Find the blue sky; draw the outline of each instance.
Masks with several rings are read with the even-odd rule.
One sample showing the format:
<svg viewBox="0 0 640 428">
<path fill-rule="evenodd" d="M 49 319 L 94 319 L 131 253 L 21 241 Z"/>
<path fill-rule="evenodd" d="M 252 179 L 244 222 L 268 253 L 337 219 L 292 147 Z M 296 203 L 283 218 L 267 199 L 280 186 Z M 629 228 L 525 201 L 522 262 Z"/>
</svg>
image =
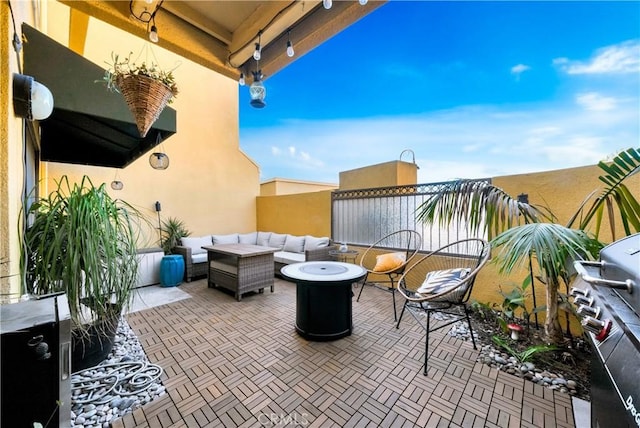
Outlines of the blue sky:
<svg viewBox="0 0 640 428">
<path fill-rule="evenodd" d="M 423 183 L 462 178 L 477 178 L 565 168 L 593 164 L 621 150 L 640 146 L 640 3 L 635 1 L 501 2 L 391 1 L 302 57 L 265 81 L 267 107 L 257 110 L 249 105 L 248 87 L 240 87 L 240 147 L 260 165 L 262 181 L 275 177 L 337 183 L 339 172 L 398 159 L 405 148 L 414 151 L 419 169 L 418 182 Z M 295 31 L 291 35 L 295 48 Z"/>
</svg>

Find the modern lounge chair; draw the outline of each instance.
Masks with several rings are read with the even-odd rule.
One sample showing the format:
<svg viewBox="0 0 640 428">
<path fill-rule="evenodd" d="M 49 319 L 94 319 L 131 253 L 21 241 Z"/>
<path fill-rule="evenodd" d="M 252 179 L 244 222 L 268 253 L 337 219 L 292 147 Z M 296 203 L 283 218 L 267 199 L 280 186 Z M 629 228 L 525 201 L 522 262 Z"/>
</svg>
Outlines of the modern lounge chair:
<svg viewBox="0 0 640 428">
<path fill-rule="evenodd" d="M 381 285 L 392 294 L 392 298 L 394 315 L 394 321 L 397 320 L 395 297 L 396 285 L 397 280 L 403 273 L 408 264 L 421 248 L 422 242 L 421 234 L 413 230 L 404 229 L 389 234 L 381 238 L 365 250 L 360 259 L 360 266 L 364 268 L 367 272 L 364 281 L 358 294 L 357 300 L 358 302 L 366 285 Z"/>
<path fill-rule="evenodd" d="M 467 304 L 476 276 L 489 259 L 490 247 L 487 241 L 480 239 L 473 238 L 458 241 L 444 246 L 420 259 L 407 269 L 397 283 L 397 288 L 401 295 L 406 299 L 396 326 L 398 329 L 405 310 L 409 311 L 426 331 L 425 345 L 424 375 L 427 375 L 427 364 L 429 352 L 429 333 L 443 328 L 460 320 L 466 320 L 474 348 L 477 349 L 473 335 Z M 431 326 L 431 316 L 434 311 L 454 316 L 443 323 L 438 323 L 435 327 Z"/>
</svg>

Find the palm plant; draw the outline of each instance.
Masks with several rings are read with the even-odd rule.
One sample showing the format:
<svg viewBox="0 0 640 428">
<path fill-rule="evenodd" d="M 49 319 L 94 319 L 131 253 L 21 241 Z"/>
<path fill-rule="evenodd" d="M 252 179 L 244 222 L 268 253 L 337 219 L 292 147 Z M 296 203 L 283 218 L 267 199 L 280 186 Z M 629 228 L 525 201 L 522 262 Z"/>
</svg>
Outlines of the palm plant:
<svg viewBox="0 0 640 428">
<path fill-rule="evenodd" d="M 186 227 L 183 221 L 176 218 L 171 217 L 164 221 L 163 222 L 161 232 L 161 245 L 165 254 L 172 254 L 173 248 L 180 244 L 180 238 L 189 236 L 191 233 Z"/>
<path fill-rule="evenodd" d="M 566 226 L 553 223 L 555 217 L 549 209 L 537 208 L 513 198 L 501 189 L 486 182 L 459 180 L 446 184 L 442 192 L 433 195 L 417 208 L 417 219 L 429 224 L 437 223 L 445 227 L 456 221 L 466 223 L 472 233 L 485 234 L 491 239 L 492 246 L 500 249 L 495 258 L 499 271 L 507 274 L 518 268 L 531 266 L 529 262 L 533 256 L 537 262 L 536 267 L 546 287 L 546 307 L 545 333 L 548 342 L 557 343 L 562 339 L 562 332 L 558 320 L 558 287 L 561 279 L 568 283 L 569 279 L 568 261 L 596 256 L 602 245 L 598 240 L 605 212 L 609 215 L 612 236 L 615 240 L 615 221 L 617 215 L 623 226 L 626 235 L 640 231 L 640 205 L 623 182 L 640 170 L 640 149 L 631 148 L 615 156 L 610 164 L 601 161 L 598 165 L 604 172 L 599 178 L 605 185 L 603 190 L 598 189 L 588 195 Z M 594 222 L 595 238 L 591 238 L 585 231 Z"/>
<path fill-rule="evenodd" d="M 136 254 L 137 230 L 136 226 L 137 211 L 125 202 L 112 199 L 107 193 L 105 183 L 97 188 L 86 175 L 79 183 L 71 185 L 65 175 L 57 184 L 57 188 L 47 197 L 34 202 L 25 212 L 33 220 L 25 229 L 23 237 L 21 268 L 24 289 L 27 293 L 39 296 L 62 292 L 66 293 L 69 303 L 74 335 L 84 335 L 90 327 L 100 321 L 117 319 L 130 302 L 133 287 L 137 280 L 137 261 Z"/>
</svg>

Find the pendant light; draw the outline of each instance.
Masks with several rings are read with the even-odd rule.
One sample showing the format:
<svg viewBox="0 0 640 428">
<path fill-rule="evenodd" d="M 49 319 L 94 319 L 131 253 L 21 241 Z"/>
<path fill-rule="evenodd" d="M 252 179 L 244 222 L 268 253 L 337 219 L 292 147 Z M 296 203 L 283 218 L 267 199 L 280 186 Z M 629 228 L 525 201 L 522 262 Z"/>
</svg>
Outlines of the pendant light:
<svg viewBox="0 0 640 428">
<path fill-rule="evenodd" d="M 163 152 L 162 147 L 158 147 L 158 151 L 152 153 L 149 158 L 149 162 L 152 168 L 158 170 L 164 170 L 168 168 L 169 164 L 169 157 Z M 162 141 L 160 133 L 158 132 L 156 140 L 156 147 L 161 144 Z"/>
</svg>

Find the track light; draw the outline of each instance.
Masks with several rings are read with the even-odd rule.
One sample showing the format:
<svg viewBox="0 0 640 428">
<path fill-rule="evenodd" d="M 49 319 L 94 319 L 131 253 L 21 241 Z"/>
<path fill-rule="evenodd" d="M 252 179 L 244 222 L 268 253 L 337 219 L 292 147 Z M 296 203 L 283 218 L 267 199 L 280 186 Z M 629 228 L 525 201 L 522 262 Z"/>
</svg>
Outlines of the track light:
<svg viewBox="0 0 640 428">
<path fill-rule="evenodd" d="M 240 86 L 244 86 L 246 82 L 245 81 L 244 73 L 241 72 L 240 75 L 238 82 Z"/>
<path fill-rule="evenodd" d="M 332 0 L 323 0 L 323 5 L 325 9 L 330 9 L 332 6 Z"/>
<path fill-rule="evenodd" d="M 359 0 L 359 4 L 363 6 L 367 4 L 368 0 Z"/>
</svg>

